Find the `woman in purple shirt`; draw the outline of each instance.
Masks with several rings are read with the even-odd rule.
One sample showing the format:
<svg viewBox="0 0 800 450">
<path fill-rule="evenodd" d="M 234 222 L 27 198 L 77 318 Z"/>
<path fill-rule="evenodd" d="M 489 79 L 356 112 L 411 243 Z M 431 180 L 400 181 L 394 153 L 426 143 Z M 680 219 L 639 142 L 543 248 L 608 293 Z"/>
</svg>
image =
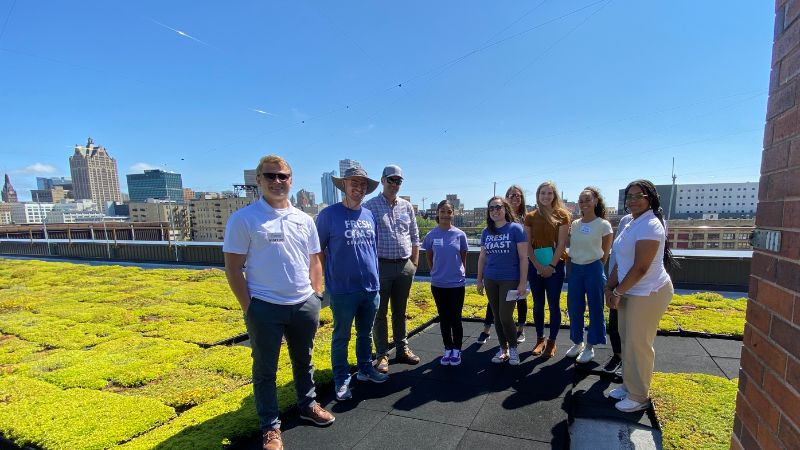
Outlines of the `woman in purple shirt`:
<svg viewBox="0 0 800 450">
<path fill-rule="evenodd" d="M 465 265 L 468 246 L 466 234 L 461 230 L 452 226 L 453 206 L 447 199 L 438 203 L 436 220 L 439 225 L 427 234 L 422 245 L 431 276 L 431 289 L 440 319 L 440 326 L 444 347 L 444 354 L 440 361 L 442 365 L 459 365 L 461 361 L 461 349 L 463 337 L 463 330 L 461 318 L 465 295 Z"/>
</svg>

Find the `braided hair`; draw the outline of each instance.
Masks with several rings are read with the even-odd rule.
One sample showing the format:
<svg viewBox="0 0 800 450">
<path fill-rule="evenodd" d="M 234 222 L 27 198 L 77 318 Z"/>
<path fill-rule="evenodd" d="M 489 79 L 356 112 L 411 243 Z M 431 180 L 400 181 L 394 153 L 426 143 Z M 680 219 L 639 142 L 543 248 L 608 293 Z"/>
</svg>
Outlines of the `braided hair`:
<svg viewBox="0 0 800 450">
<path fill-rule="evenodd" d="M 668 235 L 666 232 L 666 224 L 664 218 L 664 212 L 660 204 L 660 197 L 654 184 L 648 180 L 641 179 L 630 182 L 625 189 L 624 193 L 626 197 L 631 187 L 638 186 L 648 198 L 650 208 L 664 227 L 665 231 L 665 245 L 663 259 L 664 266 L 667 271 L 679 267 L 678 263 L 674 259 L 670 247 Z M 627 213 L 627 205 L 625 208 Z"/>
</svg>

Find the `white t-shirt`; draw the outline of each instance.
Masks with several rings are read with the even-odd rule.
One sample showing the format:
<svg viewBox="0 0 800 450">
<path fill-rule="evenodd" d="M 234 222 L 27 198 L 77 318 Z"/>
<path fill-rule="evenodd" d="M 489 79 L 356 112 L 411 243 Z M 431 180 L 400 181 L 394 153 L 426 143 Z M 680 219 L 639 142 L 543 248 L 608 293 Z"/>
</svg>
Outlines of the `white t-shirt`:
<svg viewBox="0 0 800 450">
<path fill-rule="evenodd" d="M 634 220 L 631 214 L 621 219 L 618 229 L 618 233 L 613 243 L 613 252 L 617 266 L 618 281 L 622 281 L 633 266 L 635 255 L 635 245 L 638 240 L 654 240 L 659 242 L 658 250 L 645 275 L 631 289 L 627 290 L 626 294 L 641 296 L 649 295 L 662 287 L 670 278 L 663 265 L 663 257 L 666 240 L 665 228 L 650 209 Z"/>
<path fill-rule="evenodd" d="M 613 233 L 612 225 L 606 220 L 598 217 L 587 223 L 579 219 L 572 222 L 570 233 L 570 237 L 569 256 L 572 263 L 584 265 L 595 262 L 603 257 L 602 238 Z"/>
<path fill-rule="evenodd" d="M 284 209 L 274 209 L 262 198 L 255 202 L 234 212 L 229 219 L 226 226 L 223 248 L 223 252 L 246 255 L 245 275 L 250 296 L 272 303 L 286 305 L 300 303 L 314 292 L 310 284 L 309 271 L 310 255 L 321 252 L 317 229 L 311 217 L 291 206 Z"/>
</svg>

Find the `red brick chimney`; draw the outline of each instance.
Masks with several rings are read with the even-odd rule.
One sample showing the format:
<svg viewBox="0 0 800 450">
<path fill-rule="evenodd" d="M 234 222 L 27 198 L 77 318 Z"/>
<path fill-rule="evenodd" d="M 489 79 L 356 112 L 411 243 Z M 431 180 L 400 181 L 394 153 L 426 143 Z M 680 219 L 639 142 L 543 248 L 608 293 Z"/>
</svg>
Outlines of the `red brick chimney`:
<svg viewBox="0 0 800 450">
<path fill-rule="evenodd" d="M 756 224 L 756 242 L 752 262 L 749 295 L 733 434 L 731 449 L 800 449 L 800 0 L 777 0 L 772 63 Z"/>
</svg>

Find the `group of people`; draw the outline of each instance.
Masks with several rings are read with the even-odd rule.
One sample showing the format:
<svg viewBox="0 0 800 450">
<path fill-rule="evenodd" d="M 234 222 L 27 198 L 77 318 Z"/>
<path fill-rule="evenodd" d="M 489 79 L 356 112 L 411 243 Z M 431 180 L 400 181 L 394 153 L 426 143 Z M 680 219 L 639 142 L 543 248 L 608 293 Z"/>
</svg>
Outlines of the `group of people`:
<svg viewBox="0 0 800 450">
<path fill-rule="evenodd" d="M 223 247 L 227 280 L 242 309 L 252 348 L 254 396 L 265 449 L 283 449 L 276 389 L 276 376 L 281 345 L 284 338 L 291 358 L 300 417 L 321 426 L 332 424 L 336 418 L 316 402 L 312 353 L 323 295 L 329 299 L 333 318 L 331 360 L 336 400 L 344 401 L 352 397 L 348 348 L 355 323 L 356 379 L 378 383 L 388 380 L 389 365 L 388 312 L 391 307 L 393 341 L 396 352 L 394 363 L 417 364 L 421 361 L 409 348 L 406 327 L 406 306 L 422 247 L 430 272 L 431 290 L 438 312 L 444 350 L 439 364 L 457 366 L 462 362 L 463 331 L 461 319 L 465 295 L 467 234 L 453 225 L 454 207 L 447 199 L 437 205 L 436 226 L 421 240 L 412 204 L 398 196 L 404 178 L 400 166 L 386 165 L 379 181 L 371 179 L 361 167 L 350 168 L 332 182 L 343 194 L 343 200 L 322 210 L 315 221 L 289 203 L 293 172 L 285 159 L 274 155 L 262 157 L 257 167 L 257 182 L 262 194 L 258 201 L 235 212 L 227 223 Z M 671 262 L 658 195 L 652 182 L 637 179 L 625 189 L 627 215 L 621 221 L 615 238 L 605 215 L 605 206 L 598 190 L 588 186 L 579 195 L 580 218 L 573 220 L 552 182 L 542 183 L 536 190 L 536 209 L 527 212 L 523 188 L 511 185 L 504 197 L 493 197 L 487 202 L 486 227 L 481 233 L 476 286 L 479 294 L 488 296 L 485 327 L 477 342 L 486 344 L 493 324 L 500 348 L 490 361 L 520 365 L 518 345 L 525 341 L 528 286 L 533 297 L 533 321 L 537 336 L 531 355 L 553 358 L 561 320 L 560 296 L 567 271 L 571 347 L 565 354 L 583 364 L 594 359 L 594 345 L 607 343 L 604 306 L 609 306 L 609 332 L 614 355 L 603 369 L 620 374 L 624 366 L 623 386 L 610 392 L 622 412 L 647 408 L 654 360 L 653 344 L 659 320 L 674 292 L 666 269 Z M 548 336 L 544 334 L 545 302 L 550 312 Z M 588 332 L 584 340 L 584 313 L 589 308 Z M 364 202 L 381 185 L 381 193 Z M 608 278 L 605 268 L 611 258 Z"/>
</svg>

